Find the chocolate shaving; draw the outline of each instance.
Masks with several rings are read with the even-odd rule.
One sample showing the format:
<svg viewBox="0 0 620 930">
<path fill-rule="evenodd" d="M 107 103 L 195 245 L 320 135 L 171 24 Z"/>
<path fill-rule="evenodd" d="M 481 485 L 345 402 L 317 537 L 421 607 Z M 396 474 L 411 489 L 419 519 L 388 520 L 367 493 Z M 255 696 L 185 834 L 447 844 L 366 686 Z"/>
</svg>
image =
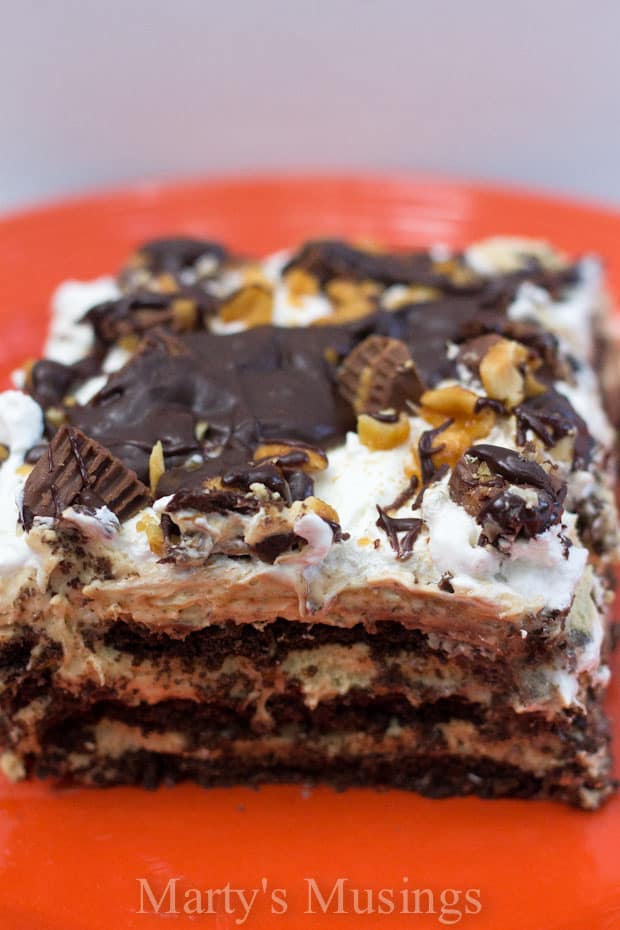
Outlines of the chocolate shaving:
<svg viewBox="0 0 620 930">
<path fill-rule="evenodd" d="M 375 525 L 385 532 L 398 560 L 403 561 L 409 558 L 412 553 L 415 542 L 423 526 L 423 521 L 418 518 L 399 518 L 390 516 L 384 509 L 377 505 L 379 517 Z M 398 538 L 400 533 L 404 533 L 403 538 Z"/>
<path fill-rule="evenodd" d="M 501 416 L 509 415 L 506 406 L 501 401 L 487 397 L 480 397 L 475 401 L 474 413 L 478 413 L 486 408 L 491 410 Z"/>
<path fill-rule="evenodd" d="M 437 446 L 433 446 L 436 438 L 453 424 L 454 419 L 448 419 L 437 428 L 425 431 L 421 435 L 418 444 L 418 452 L 420 461 L 422 482 L 422 489 L 426 488 L 430 484 L 440 480 L 448 472 L 448 466 L 444 464 L 440 467 L 436 467 L 433 461 L 433 456 L 444 450 L 445 444 L 441 443 Z"/>
<path fill-rule="evenodd" d="M 395 499 L 391 504 L 387 505 L 384 509 L 387 511 L 398 510 L 411 499 L 412 499 L 418 488 L 419 480 L 417 475 L 413 475 L 404 489 Z"/>
<path fill-rule="evenodd" d="M 58 519 L 66 508 L 73 506 L 86 506 L 93 509 L 106 505 L 121 520 L 126 520 L 147 505 L 150 499 L 148 488 L 138 480 L 136 474 L 102 446 L 75 428 L 63 426 L 58 431 L 28 477 L 25 485 L 21 517 L 25 530 L 31 529 L 35 517 L 50 517 Z"/>
</svg>

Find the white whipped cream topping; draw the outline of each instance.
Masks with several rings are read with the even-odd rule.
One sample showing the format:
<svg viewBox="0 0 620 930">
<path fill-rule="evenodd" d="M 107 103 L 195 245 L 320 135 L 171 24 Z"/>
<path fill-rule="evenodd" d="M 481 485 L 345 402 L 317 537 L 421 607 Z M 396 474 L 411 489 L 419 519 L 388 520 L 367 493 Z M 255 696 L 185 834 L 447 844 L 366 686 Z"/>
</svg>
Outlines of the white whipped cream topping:
<svg viewBox="0 0 620 930">
<path fill-rule="evenodd" d="M 97 304 L 120 297 L 121 293 L 112 277 L 103 277 L 87 282 L 75 281 L 66 281 L 59 286 L 52 297 L 52 315 L 48 339 L 44 351 L 45 357 L 64 364 L 72 364 L 87 355 L 93 344 L 93 335 L 91 326 L 80 322 L 87 311 Z"/>
<path fill-rule="evenodd" d="M 102 367 L 103 371 L 108 374 L 115 372 L 121 369 L 132 356 L 132 353 L 125 349 L 119 346 L 113 346 L 108 352 L 103 362 Z"/>
<path fill-rule="evenodd" d="M 595 376 L 591 369 L 583 368 L 577 374 L 577 387 L 562 381 L 556 382 L 555 388 L 568 399 L 575 410 L 585 422 L 591 435 L 605 447 L 613 447 L 615 432 L 604 411 Z"/>
<path fill-rule="evenodd" d="M 38 404 L 29 396 L 19 391 L 10 390 L 0 394 L 0 442 L 9 448 L 11 458 L 22 463 L 24 454 L 41 439 L 43 428 L 43 413 Z"/>
<path fill-rule="evenodd" d="M 22 465 L 25 453 L 42 438 L 43 430 L 43 416 L 41 408 L 32 398 L 18 391 L 7 391 L 0 394 L 0 442 L 9 448 L 9 457 L 0 467 L 0 576 L 4 577 L 29 564 L 38 565 L 38 560 L 27 544 L 27 535 L 18 530 L 19 501 L 23 493 L 25 477 L 16 470 Z"/>
<path fill-rule="evenodd" d="M 92 514 L 77 510 L 72 507 L 65 509 L 62 515 L 63 519 L 74 524 L 87 536 L 97 539 L 112 540 L 120 530 L 120 523 L 116 515 L 105 505 L 96 509 Z"/>
<path fill-rule="evenodd" d="M 77 403 L 81 405 L 85 405 L 104 387 L 107 382 L 107 374 L 96 376 L 87 380 L 75 391 L 73 395 Z"/>
<path fill-rule="evenodd" d="M 306 326 L 319 319 L 329 316 L 333 311 L 332 304 L 324 294 L 307 295 L 291 300 L 287 284 L 283 282 L 277 284 L 274 289 L 274 300 L 272 321 L 273 325 L 286 327 L 295 326 Z"/>
<path fill-rule="evenodd" d="M 328 468 L 315 476 L 315 495 L 333 506 L 338 513 L 343 530 L 351 534 L 353 540 L 384 537 L 376 527 L 377 515 L 376 505 L 383 506 L 390 504 L 407 484 L 405 466 L 412 463 L 410 441 L 389 451 L 372 451 L 361 443 L 357 434 L 349 432 L 344 444 L 330 451 Z M 411 418 L 412 434 L 420 432 L 429 426 L 417 418 Z"/>
<path fill-rule="evenodd" d="M 307 544 L 298 552 L 288 553 L 281 556 L 277 559 L 277 564 L 299 565 L 303 570 L 314 569 L 324 561 L 333 544 L 333 532 L 331 527 L 315 513 L 306 513 L 294 523 L 294 531 L 296 535 L 306 540 Z"/>
</svg>

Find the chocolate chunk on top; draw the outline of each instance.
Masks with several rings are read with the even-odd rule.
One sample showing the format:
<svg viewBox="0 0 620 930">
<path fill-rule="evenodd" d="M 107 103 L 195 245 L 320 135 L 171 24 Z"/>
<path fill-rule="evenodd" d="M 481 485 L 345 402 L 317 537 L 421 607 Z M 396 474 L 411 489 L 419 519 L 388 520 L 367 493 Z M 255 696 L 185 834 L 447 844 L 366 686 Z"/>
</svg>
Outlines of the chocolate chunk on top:
<svg viewBox="0 0 620 930">
<path fill-rule="evenodd" d="M 25 530 L 31 529 L 35 517 L 60 517 L 65 509 L 72 506 L 82 506 L 92 509 L 106 505 L 121 520 L 127 519 L 147 505 L 150 498 L 148 488 L 138 480 L 136 474 L 105 448 L 79 430 L 64 425 L 58 431 L 29 475 L 25 484 L 22 508 L 22 520 Z"/>
<path fill-rule="evenodd" d="M 408 409 L 408 402 L 418 401 L 424 389 L 408 347 L 400 340 L 378 335 L 371 335 L 364 340 L 347 356 L 340 369 L 338 376 L 340 391 L 358 414 L 365 413 L 375 414 L 387 409 L 403 411 Z"/>
<path fill-rule="evenodd" d="M 242 469 L 252 461 L 258 445 L 268 440 L 297 440 L 323 449 L 338 441 L 354 426 L 354 412 L 338 392 L 332 355 L 337 361 L 350 351 L 356 340 L 356 327 L 320 327 L 308 329 L 288 329 L 266 326 L 227 336 L 202 331 L 178 338 L 187 347 L 187 354 L 171 354 L 164 343 L 154 340 L 120 371 L 111 376 L 103 389 L 88 405 L 72 407 L 66 412 L 71 423 L 110 449 L 146 482 L 148 475 L 148 458 L 155 443 L 161 440 L 167 469 L 157 489 L 158 495 L 173 493 L 183 487 L 200 487 L 206 478 Z"/>
<path fill-rule="evenodd" d="M 228 250 L 222 245 L 212 241 L 197 238 L 180 236 L 176 237 L 153 239 L 140 246 L 130 263 L 130 267 L 140 266 L 145 267 L 154 274 L 168 274 L 177 275 L 184 270 L 192 267 L 201 259 L 208 256 L 213 258 L 218 264 L 223 262 L 228 256 Z"/>
<path fill-rule="evenodd" d="M 330 280 L 337 278 L 356 280 L 372 280 L 387 286 L 399 283 L 435 286 L 446 278 L 433 272 L 433 264 L 429 254 L 424 252 L 408 253 L 374 252 L 355 247 L 343 241 L 326 239 L 307 242 L 290 260 L 284 269 L 285 273 L 294 268 L 299 268 L 314 276 L 323 286 Z"/>
<path fill-rule="evenodd" d="M 568 398 L 553 388 L 549 388 L 545 393 L 529 398 L 516 407 L 513 411 L 517 421 L 517 443 L 523 446 L 527 440 L 527 433 L 530 429 L 547 447 L 551 447 L 568 435 L 574 436 L 573 462 L 574 468 L 586 468 L 592 457 L 595 443 L 584 420 L 575 410 Z"/>
<path fill-rule="evenodd" d="M 164 326 L 173 332 L 180 332 L 204 328 L 208 317 L 216 312 L 218 301 L 202 289 L 195 287 L 182 287 L 177 290 L 165 293 L 142 289 L 125 295 L 115 300 L 107 301 L 91 308 L 83 319 L 92 325 L 98 342 L 101 346 L 109 346 L 127 336 L 140 336 L 155 327 Z"/>
<path fill-rule="evenodd" d="M 451 498 L 476 519 L 483 531 L 479 544 L 490 543 L 503 550 L 518 538 L 533 538 L 560 521 L 566 492 L 566 484 L 552 472 L 548 472 L 538 464 L 511 450 L 488 444 L 471 446 L 457 463 L 451 475 L 449 485 Z"/>
</svg>

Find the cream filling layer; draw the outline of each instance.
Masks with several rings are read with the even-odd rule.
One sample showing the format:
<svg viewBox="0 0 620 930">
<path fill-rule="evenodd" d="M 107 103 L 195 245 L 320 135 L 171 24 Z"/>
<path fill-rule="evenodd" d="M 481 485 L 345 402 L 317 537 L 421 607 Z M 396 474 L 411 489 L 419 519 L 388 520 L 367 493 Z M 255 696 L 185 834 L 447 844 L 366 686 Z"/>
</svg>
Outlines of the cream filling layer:
<svg viewBox="0 0 620 930">
<path fill-rule="evenodd" d="M 92 752 L 71 754 L 67 760 L 73 769 L 88 768 L 94 757 L 116 760 L 129 752 L 140 750 L 177 755 L 189 759 L 212 761 L 236 758 L 257 762 L 263 757 L 279 763 L 293 763 L 301 748 L 331 758 L 361 758 L 373 755 L 397 759 L 408 753 L 419 753 L 439 759 L 448 756 L 472 757 L 510 764 L 537 775 L 543 775 L 562 764 L 571 752 L 560 737 L 548 733 L 528 737 L 526 742 L 510 735 L 505 739 L 484 739 L 473 723 L 456 719 L 439 725 L 444 745 L 429 746 L 423 734 L 416 727 L 391 727 L 383 735 L 377 736 L 360 732 L 337 731 L 325 734 L 311 734 L 269 735 L 252 739 L 232 739 L 223 746 L 189 748 L 185 734 L 174 730 L 148 733 L 119 721 L 103 719 L 93 729 Z M 582 762 L 587 769 L 590 760 L 594 775 L 602 761 L 596 754 L 588 757 L 584 752 Z"/>
</svg>

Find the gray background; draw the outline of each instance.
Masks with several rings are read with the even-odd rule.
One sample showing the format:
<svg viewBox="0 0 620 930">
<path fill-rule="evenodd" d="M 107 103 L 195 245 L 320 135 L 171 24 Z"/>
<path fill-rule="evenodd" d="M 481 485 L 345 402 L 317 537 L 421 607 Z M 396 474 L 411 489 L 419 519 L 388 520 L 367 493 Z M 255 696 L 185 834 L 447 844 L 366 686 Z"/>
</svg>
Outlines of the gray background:
<svg viewBox="0 0 620 930">
<path fill-rule="evenodd" d="M 620 2 L 616 0 L 385 0 L 217 0 L 19 0 L 0 0 L 3 12 L 0 39 L 0 209 L 13 208 L 35 200 L 139 179 L 279 168 L 419 169 L 536 186 L 620 204 Z"/>
</svg>

